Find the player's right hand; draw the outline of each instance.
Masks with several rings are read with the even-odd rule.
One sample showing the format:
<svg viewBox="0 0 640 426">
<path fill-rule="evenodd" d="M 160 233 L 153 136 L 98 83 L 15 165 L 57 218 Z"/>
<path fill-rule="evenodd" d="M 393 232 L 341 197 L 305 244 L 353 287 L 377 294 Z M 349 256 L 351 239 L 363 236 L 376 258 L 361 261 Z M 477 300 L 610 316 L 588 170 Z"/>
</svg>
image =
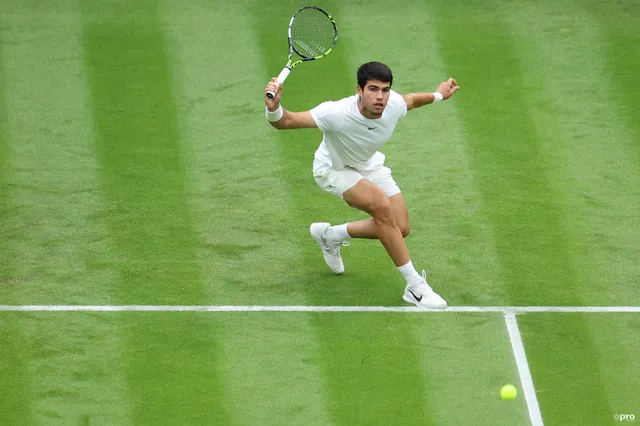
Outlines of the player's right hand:
<svg viewBox="0 0 640 426">
<path fill-rule="evenodd" d="M 275 111 L 280 104 L 280 100 L 282 95 L 282 84 L 278 82 L 276 78 L 272 78 L 269 82 L 265 88 L 264 95 L 265 104 L 270 111 Z M 268 97 L 265 93 L 269 91 L 274 92 L 276 96 L 272 99 Z"/>
</svg>

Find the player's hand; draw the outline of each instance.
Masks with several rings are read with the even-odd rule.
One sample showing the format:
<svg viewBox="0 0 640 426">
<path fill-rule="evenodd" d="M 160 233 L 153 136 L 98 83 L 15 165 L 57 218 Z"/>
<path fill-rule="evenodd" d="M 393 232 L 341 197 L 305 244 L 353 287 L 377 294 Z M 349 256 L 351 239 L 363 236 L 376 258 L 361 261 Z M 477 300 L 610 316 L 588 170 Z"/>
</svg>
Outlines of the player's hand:
<svg viewBox="0 0 640 426">
<path fill-rule="evenodd" d="M 282 84 L 278 83 L 276 78 L 272 78 L 267 85 L 264 92 L 264 97 L 265 103 L 267 107 L 270 111 L 275 111 L 280 104 L 280 100 L 282 95 Z M 269 91 L 276 93 L 273 99 L 269 98 L 265 93 Z"/>
<path fill-rule="evenodd" d="M 450 78 L 445 82 L 440 83 L 436 91 L 443 95 L 443 100 L 446 100 L 452 97 L 455 92 L 460 88 L 454 78 Z"/>
</svg>

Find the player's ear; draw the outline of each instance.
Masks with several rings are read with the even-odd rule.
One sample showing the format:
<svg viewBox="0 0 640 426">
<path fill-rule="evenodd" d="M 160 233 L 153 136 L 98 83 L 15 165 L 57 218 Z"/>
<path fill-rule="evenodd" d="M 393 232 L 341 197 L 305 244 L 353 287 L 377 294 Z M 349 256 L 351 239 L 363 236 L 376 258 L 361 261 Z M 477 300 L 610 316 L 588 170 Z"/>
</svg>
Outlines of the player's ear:
<svg viewBox="0 0 640 426">
<path fill-rule="evenodd" d="M 358 84 L 356 87 L 356 91 L 360 99 L 361 98 L 362 98 L 363 91 L 361 87 Z"/>
</svg>

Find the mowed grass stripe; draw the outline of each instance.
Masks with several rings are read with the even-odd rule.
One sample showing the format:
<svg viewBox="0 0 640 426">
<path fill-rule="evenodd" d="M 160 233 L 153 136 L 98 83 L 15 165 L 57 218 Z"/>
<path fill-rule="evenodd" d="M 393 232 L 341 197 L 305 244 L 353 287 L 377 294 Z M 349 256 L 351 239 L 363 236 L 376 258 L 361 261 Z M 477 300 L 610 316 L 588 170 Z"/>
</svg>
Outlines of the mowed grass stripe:
<svg viewBox="0 0 640 426">
<path fill-rule="evenodd" d="M 117 262 L 114 266 L 121 273 L 113 286 L 113 297 L 121 303 L 151 302 L 170 303 L 182 302 L 191 303 L 206 296 L 198 263 L 194 262 L 198 240 L 185 189 L 188 177 L 182 158 L 175 101 L 163 30 L 155 1 L 144 1 L 128 6 L 99 7 L 88 3 L 84 6 L 84 55 L 94 121 L 94 148 L 101 170 L 99 175 L 102 195 L 107 206 L 105 214 Z M 122 367 L 126 376 L 133 423 L 181 422 L 192 423 L 228 423 L 217 366 L 219 350 L 213 325 L 199 317 L 185 324 L 159 314 L 126 323 L 122 351 L 126 359 Z M 182 343 L 186 335 L 195 339 L 195 346 Z M 172 351 L 164 351 L 165 346 L 173 347 Z"/>
<path fill-rule="evenodd" d="M 616 81 L 617 75 L 607 71 L 607 64 L 600 52 L 612 49 L 603 27 L 576 4 L 566 12 L 567 5 L 529 5 L 509 8 L 511 27 L 514 39 L 522 41 L 532 53 L 522 59 L 524 67 L 540 78 L 539 83 L 544 90 L 536 100 L 533 114 L 538 118 L 538 128 L 556 178 L 553 183 L 555 192 L 562 196 L 563 220 L 569 233 L 571 262 L 582 285 L 580 293 L 585 304 L 607 304 L 633 303 L 637 296 L 632 283 L 637 282 L 637 261 L 640 220 L 636 212 L 640 206 L 637 190 L 640 182 L 633 150 L 629 150 L 635 133 L 627 127 L 620 105 L 610 95 L 609 85 Z M 611 380 L 611 359 L 603 354 L 609 350 L 609 345 L 604 347 L 598 323 L 591 317 L 572 317 L 565 326 L 571 329 L 572 339 L 567 339 L 550 355 L 548 346 L 535 341 L 530 352 L 531 362 L 538 367 L 539 387 L 550 390 L 539 395 L 546 418 L 556 423 L 583 421 L 592 423 L 596 417 L 603 423 L 619 406 L 618 380 Z M 635 352 L 632 344 L 626 357 L 626 345 L 618 351 L 617 362 L 632 371 L 637 368 L 630 354 Z M 563 367 L 546 367 L 558 359 L 561 354 L 569 354 L 574 370 L 563 372 Z M 579 383 L 572 398 L 566 398 L 558 383 Z M 542 329 L 554 336 L 553 326 L 545 322 Z M 607 108 L 592 101 L 594 97 L 604 98 Z M 591 347 L 591 352 L 582 351 L 582 346 Z M 554 344 L 564 337 L 552 337 Z"/>
<path fill-rule="evenodd" d="M 313 321 L 314 313 L 260 313 L 254 316 L 239 312 L 213 314 L 220 325 L 220 332 L 224 337 L 223 354 L 220 370 L 225 382 L 226 399 L 229 410 L 233 410 L 233 419 L 240 425 L 290 425 L 331 424 L 324 397 L 324 378 L 317 334 L 310 325 Z"/>
<path fill-rule="evenodd" d="M 637 397 L 640 393 L 640 379 L 634 374 L 628 373 L 640 370 L 640 360 L 637 355 L 640 351 L 640 313 L 630 315 L 615 314 L 610 316 L 596 315 L 585 316 L 585 321 L 591 325 L 592 333 L 595 342 L 597 342 L 596 349 L 599 359 L 598 369 L 603 377 L 609 403 L 604 408 L 611 408 L 610 414 L 603 410 L 603 423 L 614 413 L 632 414 L 637 404 Z M 582 368 L 590 368 L 588 364 Z"/>
<path fill-rule="evenodd" d="M 271 138 L 260 99 L 265 82 L 251 17 L 241 3 L 225 2 L 225 14 L 208 1 L 192 2 L 188 8 L 180 1 L 163 3 L 167 52 L 178 89 L 175 93 L 185 160 L 193 189 L 191 202 L 194 207 L 195 226 L 204 244 L 200 257 L 206 284 L 206 298 L 216 304 L 259 302 L 308 304 L 306 294 L 296 284 L 300 248 L 291 238 L 291 222 L 287 217 L 291 196 L 285 177 L 286 167 L 279 160 L 279 147 Z M 323 374 L 316 362 L 318 343 L 307 314 L 265 322 L 262 317 L 253 320 L 242 314 L 215 315 L 215 338 L 219 343 L 218 367 L 224 390 L 224 403 L 231 423 L 245 425 L 330 424 L 323 397 Z"/>
<path fill-rule="evenodd" d="M 528 361 L 533 371 L 533 377 L 545 424 L 613 424 L 615 414 L 634 414 L 637 406 L 637 398 L 640 382 L 634 373 L 639 368 L 637 355 L 640 339 L 638 332 L 640 322 L 637 314 L 544 314 L 537 315 L 518 315 L 518 321 L 523 336 L 529 336 L 529 343 L 525 343 Z M 575 328 L 576 323 L 589 324 L 595 343 L 592 350 L 594 357 L 586 359 L 580 355 L 584 346 L 583 333 Z"/>
<path fill-rule="evenodd" d="M 4 240 L 12 253 L 15 278 L 24 285 L 14 286 L 13 303 L 84 303 L 103 302 L 95 290 L 88 289 L 83 283 L 95 281 L 111 282 L 110 276 L 102 271 L 97 273 L 84 260 L 96 251 L 101 251 L 103 227 L 93 220 L 91 208 L 99 208 L 99 198 L 96 194 L 96 166 L 91 149 L 87 143 L 90 133 L 85 106 L 82 61 L 76 54 L 79 50 L 78 32 L 73 32 L 73 20 L 72 9 L 62 7 L 50 10 L 47 19 L 44 13 L 14 1 L 14 12 L 4 17 L 12 25 L 6 30 L 5 57 L 10 58 L 6 63 L 6 102 L 9 106 L 7 120 L 7 161 L 11 162 L 3 171 L 7 180 L 8 202 L 7 218 L 3 222 L 8 231 Z M 79 204 L 90 208 L 78 208 Z"/>
<path fill-rule="evenodd" d="M 497 425 L 530 425 L 529 415 L 522 388 L 519 384 L 519 374 L 503 316 L 474 313 L 449 317 L 444 314 L 434 313 L 426 325 L 418 316 L 412 316 L 416 342 L 423 354 L 421 368 L 429 379 L 428 398 L 432 418 L 437 419 L 433 424 L 490 426 Z M 520 392 L 518 399 L 506 405 L 499 397 L 499 390 L 506 383 L 513 383 L 517 385 Z"/>
<path fill-rule="evenodd" d="M 26 357 L 28 342 L 24 337 L 21 317 L 4 311 L 0 316 L 0 327 L 3 333 L 0 339 L 0 356 L 3 361 L 0 365 L 0 373 L 3 378 L 3 385 L 12 392 L 6 392 L 0 400 L 0 423 L 5 424 L 31 424 L 36 423 L 37 414 L 34 409 L 34 401 L 29 368 L 30 360 Z"/>
<path fill-rule="evenodd" d="M 553 181 L 557 179 L 547 146 L 542 144 L 534 108 L 537 91 L 535 83 L 540 77 L 527 71 L 522 59 L 535 55 L 535 50 L 513 38 L 509 18 L 500 5 L 496 4 L 470 8 L 469 13 L 462 15 L 456 14 L 443 7 L 438 7 L 438 12 L 448 24 L 440 26 L 441 44 L 448 46 L 443 55 L 448 63 L 466 73 L 467 87 L 473 87 L 460 103 L 463 120 L 471 142 L 472 164 L 478 176 L 478 182 L 492 213 L 499 257 L 504 271 L 502 285 L 507 289 L 508 303 L 582 305 L 581 282 L 576 277 L 571 260 L 571 252 L 558 193 L 554 189 Z M 598 364 L 597 355 L 588 324 L 577 318 L 572 327 L 575 339 L 582 341 L 582 349 L 573 356 L 586 364 Z M 594 399 L 606 401 L 602 378 L 597 370 L 589 370 Z M 536 363 L 536 357 L 542 355 L 529 352 L 527 336 L 522 336 L 536 387 L 536 374 L 549 366 Z M 553 410 L 558 407 L 566 407 L 571 402 L 541 399 L 542 417 L 546 417 L 546 409 Z M 452 31 L 451 28 L 468 28 L 468 31 Z M 541 324 L 542 329 L 553 332 L 546 324 Z M 462 66 L 473 62 L 474 68 Z M 583 413 L 589 412 L 589 408 L 585 405 Z"/>
<path fill-rule="evenodd" d="M 61 316 L 49 313 L 35 313 L 13 318 L 20 328 L 21 343 L 8 358 L 20 357 L 27 367 L 28 374 L 27 383 L 30 394 L 32 416 L 40 423 L 107 423 L 114 422 L 125 425 L 133 424 L 130 414 L 130 402 L 126 391 L 127 384 L 121 367 L 126 360 L 122 355 L 122 340 L 117 318 L 102 319 L 99 315 L 70 313 Z"/>
<path fill-rule="evenodd" d="M 18 224 L 17 216 L 12 211 L 13 207 L 9 198 L 11 193 L 10 189 L 11 181 L 9 176 L 12 158 L 9 133 L 7 94 L 6 90 L 8 83 L 5 73 L 5 44 L 12 43 L 8 40 L 9 34 L 10 15 L 4 13 L 0 14 L 0 283 L 3 299 L 15 289 L 16 278 L 12 269 L 13 249 L 9 242 Z"/>
<path fill-rule="evenodd" d="M 146 2 L 136 11 L 142 19 L 138 26 L 128 21 L 126 16 L 110 17 L 88 13 L 85 34 L 85 56 L 94 122 L 96 156 L 100 166 L 100 184 L 107 209 L 104 213 L 110 228 L 110 236 L 119 252 L 118 261 L 122 272 L 119 298 L 131 303 L 144 302 L 174 303 L 180 300 L 195 300 L 202 293 L 198 266 L 192 264 L 197 239 L 185 190 L 187 176 L 182 159 L 175 107 L 167 66 L 162 29 L 156 21 L 150 2 Z M 141 13 L 146 7 L 149 13 Z"/>
<path fill-rule="evenodd" d="M 100 200 L 95 196 L 96 178 L 93 154 L 87 143 L 89 134 L 81 57 L 81 25 L 73 7 L 57 7 L 41 10 L 13 1 L 13 13 L 3 16 L 8 27 L 2 55 L 11 59 L 3 63 L 5 84 L 2 98 L 6 107 L 7 124 L 2 133 L 7 136 L 10 165 L 5 169 L 8 184 L 6 194 L 11 207 L 2 223 L 12 227 L 3 239 L 11 248 L 2 258 L 11 265 L 13 277 L 4 300 L 16 302 L 77 303 L 113 301 L 103 289 L 111 283 L 113 277 L 103 271 L 95 272 L 87 262 L 87 257 L 102 247 L 103 228 L 90 217 Z M 118 371 L 106 371 L 101 359 L 104 350 L 118 353 L 117 334 L 109 325 L 87 321 L 75 321 L 68 316 L 51 318 L 30 315 L 22 318 L 5 317 L 16 329 L 6 333 L 7 367 L 11 372 L 2 376 L 15 385 L 15 408 L 2 411 L 11 421 L 5 423 L 40 423 L 45 422 L 74 423 L 83 421 L 128 423 L 127 403 L 121 392 L 123 381 Z M 29 417 L 22 418 L 21 408 L 27 404 Z M 111 359 L 117 366 L 118 358 L 115 354 Z"/>
<path fill-rule="evenodd" d="M 443 57 L 451 73 L 458 76 L 465 85 L 464 95 L 457 99 L 458 110 L 469 141 L 470 164 L 474 171 L 479 189 L 482 193 L 495 234 L 496 249 L 502 271 L 498 285 L 505 287 L 505 304 L 556 304 L 579 305 L 580 301 L 577 283 L 570 267 L 566 232 L 562 226 L 561 215 L 552 188 L 546 155 L 541 146 L 534 119 L 529 114 L 530 104 L 527 97 L 529 77 L 521 67 L 519 57 L 528 55 L 513 43 L 497 5 L 469 7 L 469 13 L 459 16 L 440 3 L 433 10 L 445 19 L 437 20 Z"/>
<path fill-rule="evenodd" d="M 640 123 L 640 87 L 636 84 L 626 83 L 634 80 L 640 65 L 640 35 L 637 30 L 640 19 L 640 3 L 619 0 L 610 2 L 611 7 L 607 7 L 608 2 L 582 5 L 593 13 L 599 23 L 606 41 L 604 52 L 605 65 L 609 78 L 601 88 L 623 86 L 619 92 L 614 90 L 615 96 L 608 90 L 603 90 L 602 98 L 611 98 L 615 101 L 616 109 L 609 114 L 616 115 L 626 130 L 620 138 L 614 137 L 614 141 L 621 153 L 626 158 L 624 172 L 610 180 L 621 187 L 624 194 L 621 198 L 627 198 L 626 204 L 622 199 L 619 205 L 625 207 L 621 214 L 629 226 L 620 226 L 626 228 L 624 268 L 629 273 L 624 282 L 630 294 L 638 298 L 638 292 L 633 290 L 634 286 L 640 279 L 640 263 L 636 261 L 640 256 L 640 216 L 638 212 L 640 208 Z"/>
<path fill-rule="evenodd" d="M 610 0 L 605 2 L 584 3 L 576 2 L 576 7 L 581 7 L 590 13 L 593 18 L 599 22 L 601 31 L 606 39 L 606 44 L 609 48 L 602 52 L 606 61 L 606 67 L 611 78 L 604 98 L 613 98 L 618 108 L 618 112 L 625 121 L 628 128 L 633 131 L 634 137 L 619 141 L 636 165 L 636 171 L 640 166 L 640 123 L 638 119 L 640 112 L 640 86 L 630 83 L 637 77 L 637 71 L 640 67 L 640 35 L 637 30 L 640 19 L 640 3 L 621 0 Z"/>
<path fill-rule="evenodd" d="M 10 239 L 19 223 L 10 200 L 11 192 L 9 171 L 12 167 L 11 163 L 12 159 L 9 138 L 7 91 L 8 82 L 5 72 L 6 63 L 5 54 L 6 49 L 5 45 L 11 43 L 13 36 L 9 29 L 11 24 L 10 15 L 4 13 L 0 6 L 0 295 L 3 300 L 9 300 L 21 282 L 15 275 L 14 263 L 16 259 Z M 4 312 L 0 316 L 0 328 L 2 332 L 0 339 L 0 357 L 3 361 L 0 365 L 0 372 L 5 388 L 10 390 L 0 400 L 0 424 L 30 424 L 35 422 L 31 412 L 33 402 L 29 390 L 28 360 L 23 356 L 25 343 L 19 321 L 14 315 Z"/>
<path fill-rule="evenodd" d="M 225 1 L 226 14 L 207 1 L 191 2 L 187 8 L 182 1 L 168 1 L 163 4 L 165 33 L 172 74 L 179 89 L 175 93 L 185 169 L 189 176 L 189 196 L 192 207 L 193 221 L 201 240 L 198 256 L 205 277 L 208 299 L 214 304 L 246 304 L 248 294 L 267 304 L 307 304 L 304 292 L 290 284 L 298 279 L 298 270 L 290 266 L 299 263 L 300 246 L 294 238 L 300 234 L 291 231 L 292 222 L 288 217 L 291 196 L 285 176 L 290 172 L 279 160 L 279 148 L 264 116 L 264 106 L 259 102 L 265 82 L 251 22 L 243 5 Z"/>
<path fill-rule="evenodd" d="M 0 19 L 0 220 L 0 279 L 4 284 L 8 283 L 10 279 L 14 279 L 9 270 L 9 247 L 6 242 L 12 227 L 16 224 L 11 223 L 14 219 L 12 214 L 10 220 L 11 208 L 9 201 L 9 170 L 11 158 L 11 152 L 9 144 L 8 111 L 5 89 L 7 82 L 4 71 L 4 45 L 6 42 L 8 30 L 6 20 L 6 16 L 3 12 Z"/>
<path fill-rule="evenodd" d="M 526 45 L 531 54 L 522 58 L 523 66 L 535 75 L 538 92 L 532 95 L 532 110 L 537 118 L 537 130 L 554 177 L 552 184 L 562 209 L 564 226 L 567 230 L 572 264 L 581 287 L 582 302 L 587 305 L 638 304 L 638 295 L 633 284 L 640 280 L 640 266 L 636 260 L 640 254 L 640 216 L 636 213 L 640 208 L 640 175 L 635 153 L 638 135 L 624 113 L 629 108 L 616 96 L 611 96 L 610 86 L 617 84 L 618 72 L 628 73 L 630 69 L 623 66 L 612 68 L 600 53 L 616 47 L 607 38 L 607 29 L 577 5 L 570 15 L 565 13 L 566 5 L 529 5 L 523 8 L 515 7 L 509 9 L 513 37 Z M 593 102 L 593 98 L 602 98 L 602 102 Z"/>
<path fill-rule="evenodd" d="M 425 379 L 420 371 L 407 370 L 404 366 L 420 364 L 421 356 L 412 344 L 414 337 L 409 328 L 400 326 L 395 329 L 394 338 L 407 344 L 379 354 L 376 348 L 385 345 L 386 334 L 374 334 L 361 341 L 349 338 L 352 324 L 345 324 L 341 318 L 323 318 L 315 315 L 311 323 L 319 340 L 321 364 L 324 373 L 325 399 L 333 424 L 365 424 L 403 422 L 432 423 L 425 402 Z M 301 259 L 297 284 L 302 286 L 310 303 L 316 305 L 401 303 L 402 280 L 378 241 L 354 241 L 349 249 L 344 251 L 347 273 L 341 277 L 334 276 L 324 264 L 320 250 L 308 235 L 308 227 L 312 222 L 323 221 L 342 223 L 367 217 L 364 213 L 354 211 L 344 203 L 319 189 L 311 176 L 313 155 L 321 140 L 321 133 L 316 130 L 298 130 L 278 133 L 277 142 L 280 147 L 280 161 L 288 166 L 287 180 L 294 201 L 290 215 L 291 229 L 295 231 L 300 245 L 305 248 Z M 323 101 L 336 100 L 354 93 L 356 84 L 355 69 L 348 59 L 359 47 L 347 36 L 339 39 L 337 46 L 329 56 L 315 63 L 303 64 L 294 70 L 285 84 L 283 102 L 284 107 L 294 111 L 308 110 Z M 276 10 L 266 4 L 254 2 L 252 12 L 262 51 L 262 59 L 265 69 L 265 82 L 281 70 L 286 60 L 286 26 L 290 16 L 300 5 L 289 0 Z M 342 3 L 331 1 L 322 5 L 335 17 L 340 32 L 359 19 L 368 21 L 371 17 L 345 12 Z M 359 368 L 362 357 L 376 359 L 376 363 L 390 367 L 385 374 L 380 374 L 376 368 Z M 370 253 L 354 263 L 348 252 L 356 250 Z M 367 318 L 363 318 L 361 331 L 366 335 Z M 344 372 L 358 371 L 357 380 Z M 402 364 L 392 361 L 401 354 Z M 398 319 L 399 323 L 409 323 L 409 319 Z M 355 358 L 348 354 L 360 354 Z"/>
</svg>

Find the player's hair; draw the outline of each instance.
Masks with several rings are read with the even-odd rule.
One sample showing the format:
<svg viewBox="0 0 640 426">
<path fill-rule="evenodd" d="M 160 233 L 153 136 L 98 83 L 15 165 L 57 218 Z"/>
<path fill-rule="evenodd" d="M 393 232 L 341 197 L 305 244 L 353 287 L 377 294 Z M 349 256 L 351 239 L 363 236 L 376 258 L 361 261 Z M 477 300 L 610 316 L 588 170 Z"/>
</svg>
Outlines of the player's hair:
<svg viewBox="0 0 640 426">
<path fill-rule="evenodd" d="M 391 71 L 388 66 L 382 63 L 378 62 L 369 62 L 360 66 L 357 72 L 357 76 L 358 84 L 363 90 L 369 80 L 377 80 L 383 82 L 389 82 L 391 86 L 393 80 L 393 76 Z"/>
</svg>

